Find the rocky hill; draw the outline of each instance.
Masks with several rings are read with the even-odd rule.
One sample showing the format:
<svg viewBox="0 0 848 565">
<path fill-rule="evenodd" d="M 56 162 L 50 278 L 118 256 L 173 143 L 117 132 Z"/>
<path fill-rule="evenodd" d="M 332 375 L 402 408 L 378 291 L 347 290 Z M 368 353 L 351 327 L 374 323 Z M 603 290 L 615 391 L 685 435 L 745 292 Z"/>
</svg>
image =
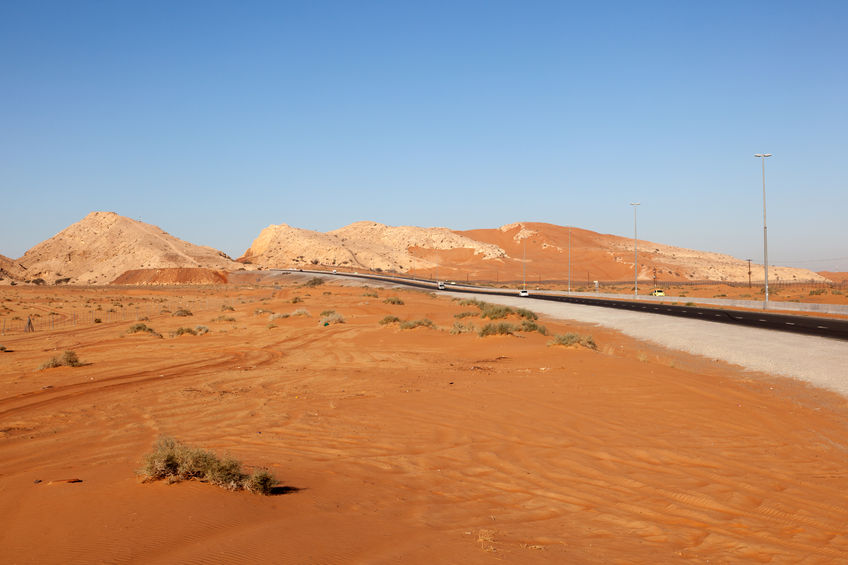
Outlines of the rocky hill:
<svg viewBox="0 0 848 565">
<path fill-rule="evenodd" d="M 108 284 L 126 271 L 133 269 L 154 268 L 203 268 L 226 271 L 243 267 L 221 252 L 209 247 L 195 245 L 176 238 L 157 227 L 110 212 L 92 212 L 79 222 L 73 224 L 56 235 L 28 250 L 17 262 L 25 267 L 27 280 L 42 280 L 47 284 L 53 284 L 58 281 L 73 284 Z"/>
<path fill-rule="evenodd" d="M 439 251 L 463 250 L 482 261 L 504 257 L 505 253 L 498 246 L 474 240 L 445 228 L 425 228 L 405 226 L 395 227 L 372 222 L 358 222 L 336 230 L 324 233 L 296 228 L 283 224 L 269 226 L 262 231 L 239 261 L 274 268 L 302 268 L 312 265 L 404 272 L 439 267 L 439 261 L 415 253 L 416 249 Z"/>
<path fill-rule="evenodd" d="M 26 274 L 25 270 L 18 262 L 0 254 L 0 282 L 7 282 L 24 280 Z"/>
</svg>

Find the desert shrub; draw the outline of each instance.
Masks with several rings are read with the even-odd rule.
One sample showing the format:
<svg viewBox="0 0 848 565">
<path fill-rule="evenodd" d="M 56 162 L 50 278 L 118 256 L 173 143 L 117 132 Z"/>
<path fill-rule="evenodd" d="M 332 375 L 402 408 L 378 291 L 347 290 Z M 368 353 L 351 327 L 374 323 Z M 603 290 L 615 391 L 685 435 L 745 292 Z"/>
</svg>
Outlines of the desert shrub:
<svg viewBox="0 0 848 565">
<path fill-rule="evenodd" d="M 76 367 L 83 365 L 75 352 L 70 350 L 65 352 L 59 357 L 54 357 L 40 366 L 39 370 L 63 366 Z"/>
<path fill-rule="evenodd" d="M 395 305 L 404 305 L 404 301 L 398 297 L 388 297 L 382 301 L 385 303 Z"/>
<path fill-rule="evenodd" d="M 198 335 L 203 335 L 209 332 L 209 328 L 203 325 L 199 325 L 194 328 Z"/>
<path fill-rule="evenodd" d="M 512 324 L 504 322 L 499 323 L 487 323 L 479 332 L 479 337 L 486 337 L 492 335 L 513 335 L 517 328 Z"/>
<path fill-rule="evenodd" d="M 596 350 L 597 346 L 592 337 L 593 336 L 587 336 L 575 333 L 568 333 L 564 334 L 559 334 L 555 335 L 548 345 L 560 345 L 564 346 L 579 345 L 591 349 Z"/>
<path fill-rule="evenodd" d="M 221 307 L 221 311 L 235 311 L 234 307 L 233 307 L 229 305 L 222 305 Z"/>
<path fill-rule="evenodd" d="M 243 485 L 244 489 L 255 494 L 270 495 L 273 491 L 274 486 L 277 482 L 271 473 L 266 469 L 260 469 L 253 472 L 248 478 L 244 480 Z"/>
<path fill-rule="evenodd" d="M 102 321 L 100 318 L 94 318 L 94 322 L 95 324 L 99 324 L 103 322 Z"/>
<path fill-rule="evenodd" d="M 474 316 L 478 316 L 478 313 L 471 311 L 464 311 L 458 313 L 454 315 L 455 318 L 462 319 L 466 317 Z"/>
<path fill-rule="evenodd" d="M 506 306 L 484 303 L 480 314 L 481 318 L 498 319 L 502 319 L 515 312 L 512 308 Z"/>
<path fill-rule="evenodd" d="M 814 289 L 809 291 L 809 295 L 811 296 L 824 294 L 827 290 L 823 288 L 818 288 L 820 289 Z"/>
<path fill-rule="evenodd" d="M 221 315 L 211 321 L 224 322 L 234 322 L 237 320 L 233 317 L 231 316 L 227 316 Z"/>
<path fill-rule="evenodd" d="M 335 311 L 329 310 L 322 313 L 318 323 L 321 325 L 340 324 L 345 322 L 343 316 Z"/>
<path fill-rule="evenodd" d="M 482 309 L 486 303 L 476 299 L 464 299 L 459 301 L 459 306 L 474 306 Z"/>
<path fill-rule="evenodd" d="M 421 319 L 402 322 L 399 327 L 403 330 L 413 329 L 418 327 L 422 327 L 435 328 L 434 323 L 430 320 L 426 318 Z"/>
<path fill-rule="evenodd" d="M 180 308 L 171 315 L 174 317 L 184 317 L 193 316 L 192 312 L 188 309 Z"/>
<path fill-rule="evenodd" d="M 308 317 L 312 315 L 308 312 L 308 310 L 302 308 L 294 311 L 289 315 L 294 316 L 304 316 Z"/>
<path fill-rule="evenodd" d="M 154 336 L 159 337 L 163 337 L 152 328 L 143 323 L 136 323 L 131 325 L 127 332 L 128 334 L 141 333 L 148 333 Z"/>
<path fill-rule="evenodd" d="M 545 326 L 537 324 L 534 320 L 523 319 L 520 328 L 522 332 L 531 332 L 535 331 L 543 335 L 547 335 L 547 330 Z"/>
<path fill-rule="evenodd" d="M 379 323 L 382 325 L 386 325 L 400 322 L 400 319 L 396 316 L 388 315 L 381 319 Z"/>
<path fill-rule="evenodd" d="M 296 296 L 291 299 L 291 303 L 293 303 L 294 304 L 303 302 L 303 300 L 301 297 L 297 296 Z"/>
<path fill-rule="evenodd" d="M 524 308 L 517 308 L 516 312 L 519 316 L 527 320 L 534 321 L 538 319 L 538 315 L 536 313 Z"/>
<path fill-rule="evenodd" d="M 176 330 L 173 333 L 174 336 L 181 336 L 185 334 L 193 335 L 197 335 L 197 333 L 194 329 L 187 327 L 181 327 Z"/>
<path fill-rule="evenodd" d="M 273 314 L 273 311 L 262 308 L 257 308 L 259 309 L 255 309 L 254 314 L 255 315 L 257 316 L 265 314 Z"/>
<path fill-rule="evenodd" d="M 290 315 L 289 314 L 279 313 L 274 313 L 269 316 L 269 321 L 272 321 L 278 319 L 284 319 L 289 317 Z"/>
<path fill-rule="evenodd" d="M 370 297 L 377 298 L 380 296 L 375 292 L 369 291 L 362 294 L 363 297 Z"/>
<path fill-rule="evenodd" d="M 7 350 L 6 346 L 2 345 L 0 345 L 0 352 L 5 352 Z"/>
<path fill-rule="evenodd" d="M 464 324 L 458 321 L 455 321 L 451 330 L 450 333 L 454 335 L 468 333 L 472 333 L 476 331 L 475 327 L 472 323 Z"/>
<path fill-rule="evenodd" d="M 171 482 L 178 482 L 184 480 L 197 480 L 210 483 L 231 490 L 247 490 L 252 493 L 266 495 L 271 494 L 277 481 L 266 469 L 260 469 L 249 475 L 243 472 L 239 461 L 231 458 L 219 459 L 212 451 L 186 446 L 169 437 L 159 437 L 152 452 L 144 456 L 142 467 L 138 472 L 145 482 L 160 480 L 167 480 Z"/>
<path fill-rule="evenodd" d="M 324 284 L 324 280 L 319 277 L 314 277 L 307 282 L 302 286 L 307 287 L 316 287 L 321 285 Z"/>
</svg>

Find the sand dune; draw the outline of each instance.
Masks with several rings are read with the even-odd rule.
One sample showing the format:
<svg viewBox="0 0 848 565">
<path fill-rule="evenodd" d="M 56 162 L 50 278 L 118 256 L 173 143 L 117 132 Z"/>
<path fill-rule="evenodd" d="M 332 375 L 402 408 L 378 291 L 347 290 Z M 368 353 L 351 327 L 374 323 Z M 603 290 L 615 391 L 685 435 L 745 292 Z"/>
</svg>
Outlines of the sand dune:
<svg viewBox="0 0 848 565">
<path fill-rule="evenodd" d="M 549 338 L 534 331 L 486 338 L 449 332 L 456 322 L 483 325 L 474 307 L 415 291 L 333 286 L 305 287 L 293 274 L 275 286 L 197 288 L 4 288 L 13 313 L 57 311 L 66 321 L 82 311 L 113 308 L 116 321 L 2 336 L 2 343 L 13 352 L 0 353 L 0 514 L 0 552 L 9 563 L 125 562 L 430 563 L 665 563 L 683 559 L 699 562 L 839 562 L 848 551 L 845 459 L 848 412 L 844 398 L 789 380 L 744 373 L 732 367 L 655 348 L 597 328 L 543 320 L 550 333 L 591 332 L 600 349 L 548 347 Z M 235 456 L 249 466 L 268 466 L 291 492 L 272 498 L 229 492 L 202 483 L 139 484 L 134 473 L 159 434 Z M 87 365 L 37 371 L 47 357 L 73 348 Z M 388 314 L 407 320 L 430 318 L 437 328 L 406 330 L 379 322 Z M 125 332 L 141 316 L 164 337 Z M 342 313 L 346 323 L 323 326 L 317 320 L 325 309 Z M 171 337 L 178 327 L 208 325 L 207 335 Z M 270 312 L 290 314 L 303 307 L 312 315 L 270 319 Z M 178 307 L 193 311 L 191 318 L 172 317 Z"/>
</svg>

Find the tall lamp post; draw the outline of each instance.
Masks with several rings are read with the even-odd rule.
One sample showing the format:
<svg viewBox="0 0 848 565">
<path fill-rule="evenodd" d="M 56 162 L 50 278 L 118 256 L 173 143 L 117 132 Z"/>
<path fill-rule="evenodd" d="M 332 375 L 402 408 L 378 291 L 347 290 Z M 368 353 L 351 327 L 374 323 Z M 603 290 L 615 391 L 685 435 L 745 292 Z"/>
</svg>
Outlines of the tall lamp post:
<svg viewBox="0 0 848 565">
<path fill-rule="evenodd" d="M 568 293 L 572 292 L 571 291 L 571 226 L 569 226 L 569 243 L 568 266 Z"/>
<path fill-rule="evenodd" d="M 761 158 L 762 166 L 763 192 L 763 218 L 764 240 L 764 310 L 768 307 L 769 294 L 768 285 L 768 265 L 767 242 L 766 204 L 765 177 L 765 158 L 773 156 L 771 154 L 765 153 L 763 154 L 754 154 L 755 157 Z"/>
<path fill-rule="evenodd" d="M 634 297 L 638 297 L 638 249 L 637 226 L 637 207 L 641 204 L 637 202 L 635 203 L 631 202 L 630 205 L 633 206 L 634 214 Z"/>
</svg>

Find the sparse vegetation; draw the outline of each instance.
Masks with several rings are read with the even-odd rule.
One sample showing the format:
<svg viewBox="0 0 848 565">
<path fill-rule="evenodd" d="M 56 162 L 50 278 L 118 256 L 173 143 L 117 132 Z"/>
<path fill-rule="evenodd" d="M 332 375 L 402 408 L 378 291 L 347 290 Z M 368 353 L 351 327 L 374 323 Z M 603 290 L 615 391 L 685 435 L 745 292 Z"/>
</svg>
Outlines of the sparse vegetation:
<svg viewBox="0 0 848 565">
<path fill-rule="evenodd" d="M 528 319 L 522 320 L 520 329 L 524 332 L 537 332 L 543 335 L 547 335 L 547 330 L 545 326 L 537 324 L 534 320 Z"/>
<path fill-rule="evenodd" d="M 257 316 L 265 314 L 271 314 L 275 313 L 273 311 L 262 308 L 257 308 L 259 309 L 255 309 L 254 314 L 255 315 Z"/>
<path fill-rule="evenodd" d="M 269 321 L 273 321 L 273 320 L 289 318 L 290 314 L 280 313 L 274 313 L 269 316 Z"/>
<path fill-rule="evenodd" d="M 481 337 L 485 337 L 493 335 L 514 335 L 514 331 L 518 331 L 518 328 L 512 324 L 504 322 L 498 323 L 488 323 L 480 330 L 478 335 Z"/>
<path fill-rule="evenodd" d="M 79 359 L 77 355 L 74 351 L 68 350 L 63 353 L 61 357 L 54 357 L 40 366 L 38 370 L 41 370 L 63 366 L 76 367 L 82 366 L 83 364 Z"/>
<path fill-rule="evenodd" d="M 809 291 L 809 295 L 812 296 L 821 295 L 825 293 L 827 289 L 823 288 L 818 288 L 820 289 L 813 289 Z"/>
<path fill-rule="evenodd" d="M 187 334 L 192 335 L 197 335 L 197 333 L 194 329 L 187 327 L 181 327 L 176 330 L 173 333 L 174 336 L 177 337 Z"/>
<path fill-rule="evenodd" d="M 294 311 L 290 314 L 291 316 L 295 317 L 300 316 L 304 316 L 308 317 L 312 315 L 308 312 L 308 310 L 302 308 Z"/>
<path fill-rule="evenodd" d="M 398 297 L 394 296 L 392 297 L 388 297 L 382 301 L 385 303 L 395 305 L 404 305 L 404 301 Z"/>
<path fill-rule="evenodd" d="M 221 307 L 221 311 L 235 311 L 234 307 L 233 307 L 229 305 L 222 305 Z"/>
<path fill-rule="evenodd" d="M 207 326 L 203 325 L 199 325 L 195 327 L 195 331 L 196 331 L 198 335 L 203 335 L 209 332 L 209 328 Z"/>
<path fill-rule="evenodd" d="M 559 345 L 566 346 L 579 345 L 590 349 L 597 350 L 597 346 L 592 337 L 593 336 L 587 336 L 575 333 L 568 333 L 564 334 L 557 334 L 547 345 Z"/>
<path fill-rule="evenodd" d="M 450 333 L 453 335 L 468 333 L 472 333 L 476 331 L 475 325 L 471 323 L 465 324 L 459 321 L 455 321 L 451 329 Z"/>
<path fill-rule="evenodd" d="M 379 323 L 382 325 L 386 325 L 400 322 L 400 319 L 396 316 L 390 315 L 388 315 L 381 319 Z"/>
<path fill-rule="evenodd" d="M 277 481 L 267 469 L 259 469 L 250 474 L 243 473 L 240 461 L 228 457 L 223 459 L 218 458 L 213 452 L 184 445 L 169 437 L 161 437 L 157 442 L 153 451 L 144 457 L 142 469 L 138 472 L 145 482 L 164 480 L 174 483 L 186 480 L 196 480 L 209 483 L 230 490 L 246 490 L 255 494 L 270 495 Z"/>
<path fill-rule="evenodd" d="M 465 311 L 457 313 L 453 316 L 458 319 L 462 319 L 466 317 L 477 316 L 478 316 L 478 313 L 471 311 Z"/>
<path fill-rule="evenodd" d="M 211 321 L 216 322 L 234 322 L 237 320 L 233 317 L 231 316 L 227 316 L 221 315 Z"/>
<path fill-rule="evenodd" d="M 171 315 L 174 317 L 184 317 L 193 316 L 193 314 L 190 310 L 182 308 L 180 308 Z"/>
<path fill-rule="evenodd" d="M 4 352 L 8 350 L 7 349 L 6 346 L 2 345 L 0 345 L 0 352 Z"/>
<path fill-rule="evenodd" d="M 318 277 L 314 277 L 302 285 L 306 287 L 316 287 L 324 284 L 324 280 L 322 278 Z"/>
<path fill-rule="evenodd" d="M 292 298 L 290 302 L 293 304 L 299 303 L 303 302 L 303 300 L 300 296 L 296 296 Z"/>
<path fill-rule="evenodd" d="M 136 323 L 131 325 L 127 332 L 128 334 L 141 333 L 148 333 L 156 337 L 162 337 L 162 335 L 157 332 L 152 328 L 143 323 Z"/>
<path fill-rule="evenodd" d="M 379 296 L 376 292 L 370 291 L 369 291 L 362 294 L 363 297 L 368 297 L 379 298 Z"/>
<path fill-rule="evenodd" d="M 403 330 L 413 329 L 418 327 L 422 327 L 435 328 L 434 323 L 430 320 L 426 318 L 421 319 L 401 322 L 399 328 Z"/>
<path fill-rule="evenodd" d="M 322 311 L 319 321 L 319 325 L 341 324 L 345 321 L 342 315 L 338 313 L 333 310 L 328 310 L 323 312 Z"/>
</svg>

